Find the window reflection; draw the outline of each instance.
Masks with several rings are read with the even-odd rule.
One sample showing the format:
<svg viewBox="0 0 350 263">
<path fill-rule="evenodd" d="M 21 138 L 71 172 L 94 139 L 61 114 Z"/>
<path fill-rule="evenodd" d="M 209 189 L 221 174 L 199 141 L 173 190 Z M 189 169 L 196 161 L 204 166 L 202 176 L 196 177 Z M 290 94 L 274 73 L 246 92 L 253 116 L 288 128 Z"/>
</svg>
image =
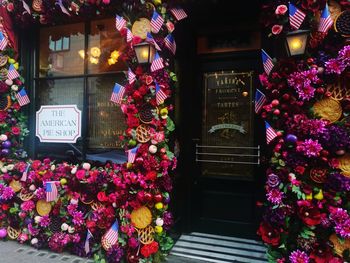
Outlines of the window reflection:
<svg viewBox="0 0 350 263">
<path fill-rule="evenodd" d="M 40 31 L 40 38 L 39 67 L 40 71 L 39 73 L 40 77 L 75 75 L 83 74 L 84 70 L 84 64 L 81 57 L 79 55 L 79 50 L 84 50 L 84 26 L 83 22 L 78 24 L 75 24 L 60 26 L 42 28 Z"/>
</svg>

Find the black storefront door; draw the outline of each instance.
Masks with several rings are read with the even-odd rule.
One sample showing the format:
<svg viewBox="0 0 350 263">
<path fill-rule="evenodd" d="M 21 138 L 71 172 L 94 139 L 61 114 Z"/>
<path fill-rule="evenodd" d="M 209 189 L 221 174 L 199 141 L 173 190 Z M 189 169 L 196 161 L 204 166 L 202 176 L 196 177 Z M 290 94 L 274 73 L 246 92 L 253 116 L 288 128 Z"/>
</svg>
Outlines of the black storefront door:
<svg viewBox="0 0 350 263">
<path fill-rule="evenodd" d="M 256 238 L 256 223 L 259 219 L 256 210 L 256 202 L 258 198 L 259 186 L 258 182 L 262 175 L 259 163 L 260 147 L 259 136 L 256 131 L 260 129 L 254 115 L 254 95 L 257 83 L 258 61 L 257 52 L 241 52 L 239 53 L 205 56 L 199 58 L 198 84 L 195 92 L 197 101 L 194 105 L 198 108 L 192 111 L 192 120 L 196 120 L 196 127 L 194 132 L 192 157 L 195 169 L 191 189 L 191 202 L 190 217 L 192 231 L 249 238 Z"/>
</svg>

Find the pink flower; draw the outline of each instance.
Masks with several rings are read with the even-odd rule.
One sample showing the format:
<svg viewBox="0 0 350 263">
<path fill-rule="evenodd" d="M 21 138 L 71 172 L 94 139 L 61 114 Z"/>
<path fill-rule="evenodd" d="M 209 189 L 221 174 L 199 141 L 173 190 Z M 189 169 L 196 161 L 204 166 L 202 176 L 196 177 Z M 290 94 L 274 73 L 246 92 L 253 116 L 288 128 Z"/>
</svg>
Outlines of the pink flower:
<svg viewBox="0 0 350 263">
<path fill-rule="evenodd" d="M 83 225 L 84 223 L 84 214 L 82 212 L 78 211 L 77 211 L 73 213 L 73 220 L 72 220 L 74 224 L 74 225 L 79 226 Z"/>
<path fill-rule="evenodd" d="M 168 21 L 166 24 L 167 30 L 168 28 L 169 33 L 173 32 L 175 28 L 174 24 L 172 22 Z"/>
<path fill-rule="evenodd" d="M 26 201 L 21 204 L 21 209 L 24 211 L 32 211 L 35 207 L 35 205 L 33 201 L 29 200 L 30 201 Z"/>
<path fill-rule="evenodd" d="M 283 29 L 283 26 L 281 25 L 277 25 L 277 24 L 273 26 L 272 29 L 272 33 L 275 35 L 277 35 L 281 33 Z"/>
<path fill-rule="evenodd" d="M 281 5 L 277 6 L 277 7 L 275 11 L 275 14 L 278 15 L 284 15 L 287 11 L 288 9 L 286 5 Z"/>
<path fill-rule="evenodd" d="M 84 179 L 85 177 L 85 172 L 87 171 L 83 170 L 81 170 L 81 169 L 76 172 L 76 177 L 80 180 Z"/>
<path fill-rule="evenodd" d="M 282 203 L 283 193 L 277 189 L 275 188 L 271 190 L 265 195 L 267 196 L 267 200 L 273 204 L 277 204 L 277 205 Z"/>
<path fill-rule="evenodd" d="M 296 251 L 293 251 L 290 255 L 289 259 L 291 263 L 308 263 L 309 261 L 309 257 L 304 251 L 298 250 L 294 250 Z"/>
</svg>

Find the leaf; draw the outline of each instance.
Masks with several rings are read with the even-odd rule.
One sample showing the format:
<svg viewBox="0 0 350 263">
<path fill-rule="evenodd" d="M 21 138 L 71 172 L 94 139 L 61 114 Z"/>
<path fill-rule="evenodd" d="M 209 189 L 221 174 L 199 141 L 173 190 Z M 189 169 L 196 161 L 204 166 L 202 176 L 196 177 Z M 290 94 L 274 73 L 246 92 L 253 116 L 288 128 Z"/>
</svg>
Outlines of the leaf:
<svg viewBox="0 0 350 263">
<path fill-rule="evenodd" d="M 284 161 L 280 159 L 279 161 L 279 165 L 283 167 L 285 166 L 285 162 Z"/>
<path fill-rule="evenodd" d="M 174 131 L 175 129 L 175 125 L 173 121 L 168 117 L 167 120 L 167 126 L 166 126 L 169 131 Z"/>
</svg>

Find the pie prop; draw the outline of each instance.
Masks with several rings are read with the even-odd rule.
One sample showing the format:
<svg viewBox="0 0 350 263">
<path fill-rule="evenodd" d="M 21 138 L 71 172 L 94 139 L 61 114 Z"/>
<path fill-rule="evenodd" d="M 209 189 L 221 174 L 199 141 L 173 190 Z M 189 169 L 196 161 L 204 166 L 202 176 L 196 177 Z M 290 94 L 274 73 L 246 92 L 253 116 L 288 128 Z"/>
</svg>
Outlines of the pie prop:
<svg viewBox="0 0 350 263">
<path fill-rule="evenodd" d="M 9 185 L 12 189 L 13 191 L 17 193 L 18 192 L 22 189 L 22 185 L 20 181 L 14 180 L 12 180 Z"/>
<path fill-rule="evenodd" d="M 343 175 L 350 178 L 350 154 L 347 154 L 343 156 L 339 158 L 338 157 L 339 164 L 339 168 L 342 172 Z"/>
<path fill-rule="evenodd" d="M 48 215 L 51 211 L 52 207 L 50 203 L 45 201 L 46 200 L 41 200 L 37 201 L 36 205 L 36 209 L 39 215 L 42 216 Z"/>
<path fill-rule="evenodd" d="M 146 18 L 140 18 L 139 20 L 135 21 L 133 25 L 132 26 L 132 34 L 141 38 L 142 39 L 146 39 L 147 35 L 147 33 L 151 32 L 151 28 L 150 21 Z"/>
<path fill-rule="evenodd" d="M 341 257 L 345 249 L 350 249 L 350 239 L 346 239 L 341 241 L 336 235 L 337 234 L 332 234 L 329 239 L 333 244 L 335 253 L 339 255 Z"/>
<path fill-rule="evenodd" d="M 136 228 L 141 229 L 145 228 L 152 223 L 152 216 L 151 212 L 148 207 L 143 206 L 139 208 L 132 211 L 131 216 L 131 221 Z"/>
<path fill-rule="evenodd" d="M 140 242 L 145 245 L 152 243 L 154 240 L 154 232 L 155 232 L 153 227 L 149 225 L 145 228 L 141 229 L 135 229 L 137 230 Z"/>
<path fill-rule="evenodd" d="M 137 141 L 141 143 L 145 143 L 150 140 L 150 130 L 148 126 L 144 124 L 140 124 L 136 129 L 136 137 Z"/>
<path fill-rule="evenodd" d="M 10 226 L 8 226 L 7 229 L 7 234 L 9 237 L 10 238 L 14 240 L 15 239 L 17 239 L 20 233 L 20 230 L 18 230 Z"/>
<path fill-rule="evenodd" d="M 1 97 L 0 100 L 0 111 L 5 111 L 11 107 L 11 105 L 12 105 L 10 96 L 3 96 L 5 97 Z"/>
<path fill-rule="evenodd" d="M 90 198 L 89 195 L 82 195 L 80 198 L 81 202 L 87 205 L 91 205 L 94 201 L 91 196 Z"/>
<path fill-rule="evenodd" d="M 34 196 L 34 194 L 32 193 L 24 193 L 22 190 L 19 195 L 19 198 L 23 201 L 27 201 L 31 200 Z"/>
<path fill-rule="evenodd" d="M 338 15 L 342 12 L 340 4 L 338 3 L 334 0 L 330 0 L 328 4 L 329 10 L 330 15 L 332 19 L 332 21 L 335 21 Z"/>
<path fill-rule="evenodd" d="M 350 35 L 350 11 L 348 10 L 346 10 L 339 14 L 335 20 L 334 27 L 336 32 L 340 33 L 341 35 L 345 37 L 349 37 Z"/>
<path fill-rule="evenodd" d="M 146 104 L 142 106 L 140 110 L 139 117 L 140 121 L 146 124 L 151 123 L 154 117 L 152 111 L 154 108 L 150 105 L 148 104 Z"/>
<path fill-rule="evenodd" d="M 2 67 L 6 65 L 8 60 L 8 56 L 4 55 L 0 55 L 0 67 Z"/>
<path fill-rule="evenodd" d="M 314 182 L 319 183 L 324 183 L 326 179 L 327 175 L 327 169 L 318 168 L 314 168 L 310 170 L 310 177 Z"/>
<path fill-rule="evenodd" d="M 8 70 L 6 68 L 2 68 L 1 70 L 0 68 L 0 75 L 1 79 L 7 79 Z"/>
<path fill-rule="evenodd" d="M 103 207 L 103 205 L 99 202 L 92 202 L 90 206 L 91 206 L 92 210 L 96 211 Z"/>
<path fill-rule="evenodd" d="M 103 236 L 101 240 L 101 244 L 103 248 L 107 251 L 111 249 L 113 245 L 112 243 L 105 238 L 105 236 Z"/>
<path fill-rule="evenodd" d="M 342 109 L 340 104 L 338 101 L 331 98 L 325 98 L 321 100 L 316 102 L 313 107 L 314 113 L 322 118 L 322 119 L 330 121 L 331 123 L 335 122 L 341 118 L 342 114 Z"/>
<path fill-rule="evenodd" d="M 33 9 L 37 12 L 41 12 L 42 10 L 42 0 L 34 0 L 32 6 Z"/>
<path fill-rule="evenodd" d="M 333 85 L 328 85 L 327 88 L 327 92 L 330 93 L 332 99 L 340 101 L 346 98 L 350 97 L 350 89 L 344 88 L 341 87 L 341 82 L 339 81 L 337 81 L 337 83 Z"/>
</svg>

